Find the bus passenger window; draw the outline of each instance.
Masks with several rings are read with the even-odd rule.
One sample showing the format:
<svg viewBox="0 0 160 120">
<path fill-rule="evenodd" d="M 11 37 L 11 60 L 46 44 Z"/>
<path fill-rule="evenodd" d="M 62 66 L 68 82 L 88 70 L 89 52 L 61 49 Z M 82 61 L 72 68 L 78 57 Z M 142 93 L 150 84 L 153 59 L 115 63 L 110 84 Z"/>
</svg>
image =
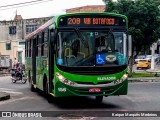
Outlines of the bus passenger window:
<svg viewBox="0 0 160 120">
<path fill-rule="evenodd" d="M 50 33 L 50 40 L 52 44 L 54 41 L 54 32 L 52 30 Z"/>
<path fill-rule="evenodd" d="M 45 43 L 44 44 L 44 56 L 48 56 L 48 46 L 47 42 Z"/>
</svg>

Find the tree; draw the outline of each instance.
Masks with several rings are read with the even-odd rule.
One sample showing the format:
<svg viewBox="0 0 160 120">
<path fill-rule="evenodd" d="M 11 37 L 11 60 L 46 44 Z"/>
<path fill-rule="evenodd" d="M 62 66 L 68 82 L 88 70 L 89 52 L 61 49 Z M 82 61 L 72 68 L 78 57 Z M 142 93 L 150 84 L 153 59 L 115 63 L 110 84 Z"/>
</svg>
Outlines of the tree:
<svg viewBox="0 0 160 120">
<path fill-rule="evenodd" d="M 128 18 L 129 23 L 128 28 L 129 26 L 128 31 L 132 36 L 133 41 L 132 45 L 133 49 L 132 52 L 136 51 L 136 54 L 132 54 L 131 58 L 129 62 L 132 67 L 133 64 L 134 58 L 141 52 L 139 51 L 145 50 L 148 48 L 155 42 L 160 38 L 160 1 L 158 0 L 118 0 L 115 2 L 111 0 L 102 0 L 106 3 L 106 7 L 105 11 L 108 12 L 113 12 L 123 14 L 127 16 Z M 131 71 L 130 71 L 131 73 L 132 69 L 131 67 Z"/>
</svg>

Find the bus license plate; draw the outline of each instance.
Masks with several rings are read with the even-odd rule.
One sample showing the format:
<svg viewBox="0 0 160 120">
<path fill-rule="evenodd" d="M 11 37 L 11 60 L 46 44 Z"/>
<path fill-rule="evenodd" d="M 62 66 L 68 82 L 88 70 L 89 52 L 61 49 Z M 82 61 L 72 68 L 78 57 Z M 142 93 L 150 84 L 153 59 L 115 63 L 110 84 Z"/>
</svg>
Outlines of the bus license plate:
<svg viewBox="0 0 160 120">
<path fill-rule="evenodd" d="M 91 88 L 90 87 L 89 92 L 100 92 L 102 90 L 99 88 Z"/>
</svg>

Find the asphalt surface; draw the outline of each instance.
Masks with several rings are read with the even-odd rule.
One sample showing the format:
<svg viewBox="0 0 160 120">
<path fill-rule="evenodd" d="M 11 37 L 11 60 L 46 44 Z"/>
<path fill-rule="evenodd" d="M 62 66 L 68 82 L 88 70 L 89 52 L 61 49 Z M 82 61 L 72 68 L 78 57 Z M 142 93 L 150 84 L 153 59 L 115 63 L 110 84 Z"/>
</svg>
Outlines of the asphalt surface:
<svg viewBox="0 0 160 120">
<path fill-rule="evenodd" d="M 144 77 L 142 78 L 128 78 L 129 82 L 160 82 L 160 77 Z M 10 99 L 10 94 L 5 92 L 1 92 L 0 90 L 0 101 L 6 100 Z M 9 74 L 1 74 L 0 77 L 7 76 L 11 75 Z"/>
<path fill-rule="evenodd" d="M 0 101 L 2 101 L 10 99 L 10 94 L 9 93 L 3 92 L 0 91 Z M 7 76 L 11 75 L 9 74 L 0 74 L 0 77 Z"/>
</svg>

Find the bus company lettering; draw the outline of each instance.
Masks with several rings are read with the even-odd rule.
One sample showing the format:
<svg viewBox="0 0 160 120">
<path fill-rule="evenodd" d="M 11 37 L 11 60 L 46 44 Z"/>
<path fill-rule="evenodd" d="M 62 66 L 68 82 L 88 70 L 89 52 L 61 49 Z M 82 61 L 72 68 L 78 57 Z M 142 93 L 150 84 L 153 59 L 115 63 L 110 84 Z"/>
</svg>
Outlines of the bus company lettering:
<svg viewBox="0 0 160 120">
<path fill-rule="evenodd" d="M 116 77 L 97 77 L 97 80 L 101 81 L 102 80 L 116 80 Z"/>
</svg>

